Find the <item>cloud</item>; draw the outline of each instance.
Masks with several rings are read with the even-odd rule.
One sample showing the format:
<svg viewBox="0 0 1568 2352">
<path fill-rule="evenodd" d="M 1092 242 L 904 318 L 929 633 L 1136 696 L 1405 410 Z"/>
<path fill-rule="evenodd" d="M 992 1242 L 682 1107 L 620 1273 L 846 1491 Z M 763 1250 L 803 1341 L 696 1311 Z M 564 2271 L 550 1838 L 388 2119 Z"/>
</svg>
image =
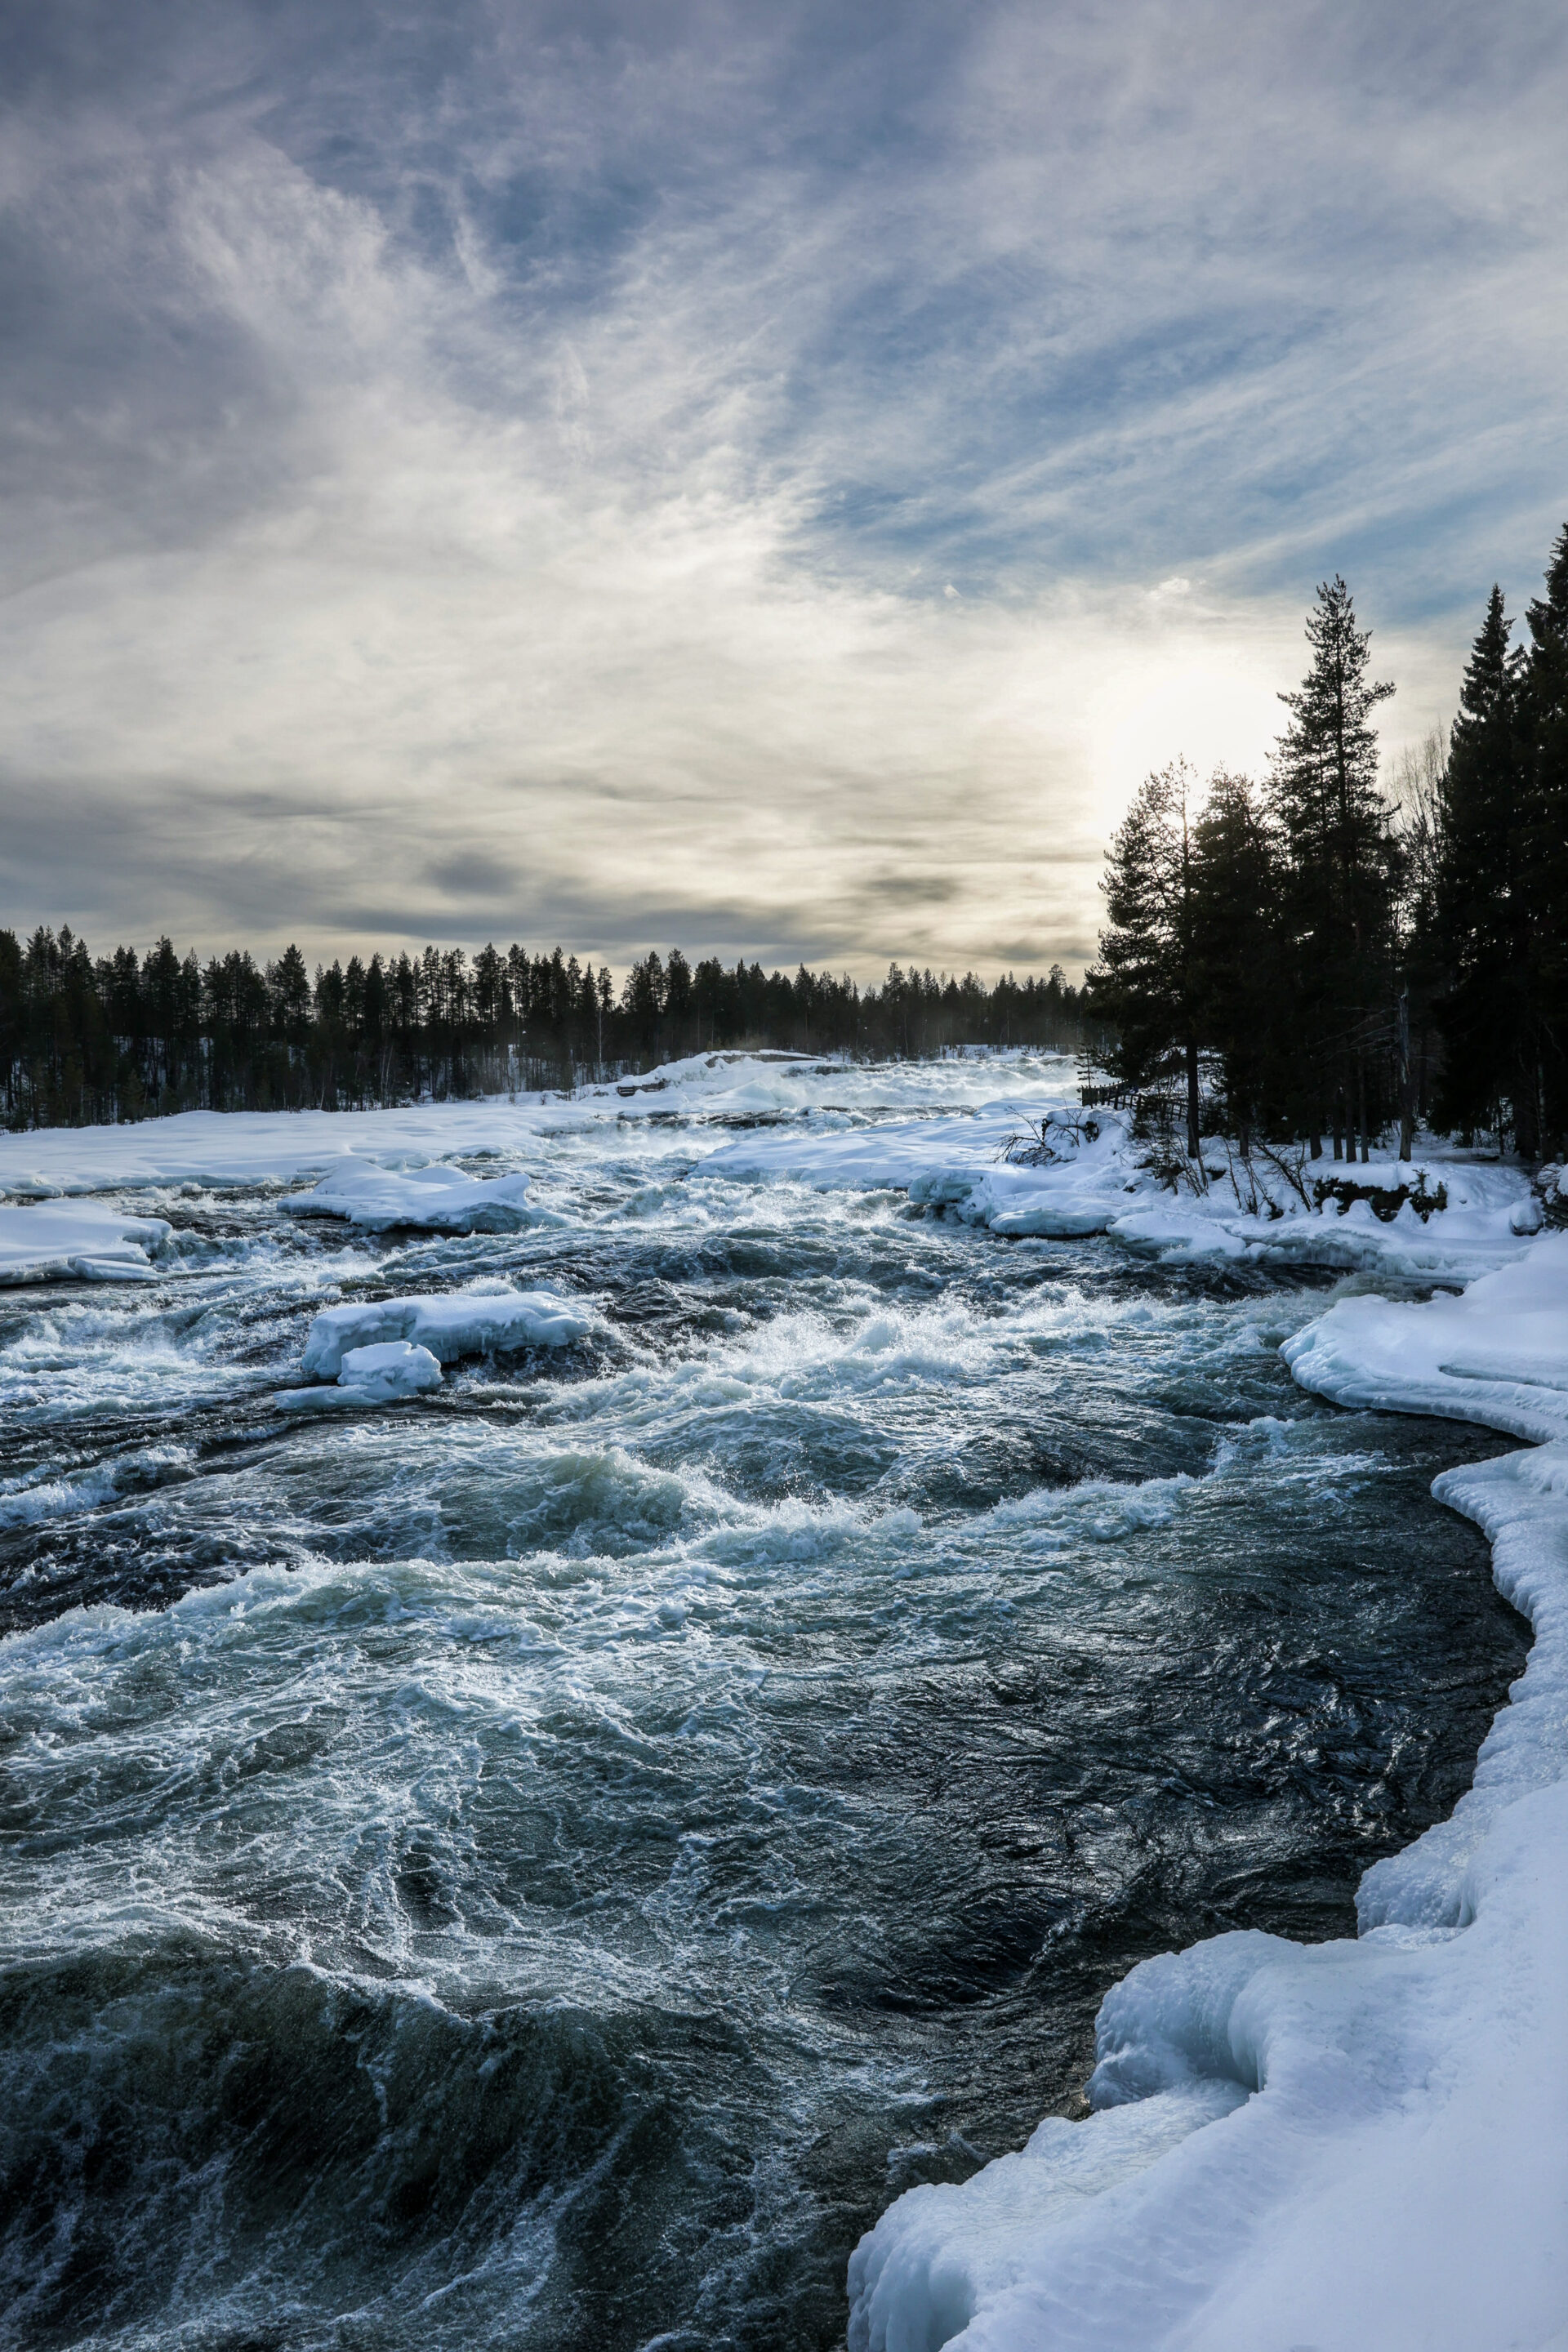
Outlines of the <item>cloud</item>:
<svg viewBox="0 0 1568 2352">
<path fill-rule="evenodd" d="M 1290 18 L 1227 6 L 872 11 L 468 7 L 434 13 L 225 8 L 40 12 L 0 140 L 4 633 L 0 631 L 0 920 L 61 917 L 103 934 L 331 946 L 497 931 L 619 957 L 652 943 L 881 964 L 1078 961 L 1093 946 L 1099 849 L 1142 772 L 1174 754 L 1258 768 L 1301 661 L 1300 615 L 1317 577 L 1344 568 L 1403 690 L 1386 730 L 1396 740 L 1451 709 L 1460 657 L 1491 577 L 1528 591 L 1556 526 L 1564 478 L 1563 29 L 1555 10 L 1525 7 L 1478 38 L 1461 14 L 1315 7 Z"/>
</svg>

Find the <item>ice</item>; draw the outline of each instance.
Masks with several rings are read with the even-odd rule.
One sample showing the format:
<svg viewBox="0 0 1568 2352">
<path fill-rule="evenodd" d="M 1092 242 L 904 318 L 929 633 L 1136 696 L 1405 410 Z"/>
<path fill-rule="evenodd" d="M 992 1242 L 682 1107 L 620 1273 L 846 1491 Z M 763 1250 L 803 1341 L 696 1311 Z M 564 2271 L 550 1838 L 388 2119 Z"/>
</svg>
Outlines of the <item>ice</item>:
<svg viewBox="0 0 1568 2352">
<path fill-rule="evenodd" d="M 481 1180 L 447 1166 L 431 1165 L 404 1174 L 386 1171 L 356 1158 L 344 1158 L 326 1172 L 310 1192 L 286 1196 L 279 1206 L 298 1217 L 335 1217 L 360 1228 L 379 1232 L 405 1226 L 460 1233 L 501 1233 L 521 1230 L 529 1221 L 526 1196 L 531 1179 L 523 1172 Z"/>
<path fill-rule="evenodd" d="M 168 1241 L 173 1229 L 165 1220 L 125 1214 L 85 1202 L 51 1201 L 29 1206 L 0 1205 L 0 1286 L 10 1286 L 69 1279 L 99 1281 L 153 1281 L 159 1277 L 152 1260 Z"/>
<path fill-rule="evenodd" d="M 430 1350 L 400 1339 L 353 1348 L 342 1351 L 335 1386 L 320 1385 L 277 1392 L 274 1402 L 283 1409 L 298 1412 L 401 1402 L 440 1387 L 442 1377 L 440 1362 Z"/>
<path fill-rule="evenodd" d="M 1220 1259 L 1383 1272 L 1408 1278 L 1462 1282 L 1524 1255 L 1542 1216 L 1525 1175 L 1516 1168 L 1463 1159 L 1437 1148 L 1424 1160 L 1357 1163 L 1274 1161 L 1258 1153 L 1246 1160 L 1218 1139 L 1205 1148 L 1196 1192 L 1186 1174 L 1174 1184 L 1155 1167 L 1150 1148 L 1133 1135 L 1131 1115 L 1009 1098 L 945 1120 L 892 1121 L 846 1132 L 807 1125 L 745 1136 L 713 1151 L 700 1163 L 700 1177 L 760 1181 L 791 1179 L 822 1189 L 901 1189 L 914 1205 L 944 1210 L 1008 1238 L 1107 1235 L 1130 1249 L 1167 1261 Z M 1442 1186 L 1447 1204 L 1424 1215 L 1408 1199 L 1385 1221 L 1366 1200 L 1317 1202 L 1315 1187 L 1338 1181 L 1396 1196 L 1402 1188 L 1429 1202 Z M 1024 1120 L 1039 1120 L 1047 1157 L 1032 1164 L 1004 1155 L 1030 1138 Z"/>
<path fill-rule="evenodd" d="M 528 1346 L 563 1347 L 585 1336 L 592 1327 L 592 1318 L 552 1292 L 507 1290 L 403 1297 L 373 1303 L 340 1305 L 324 1310 L 311 1322 L 301 1369 L 321 1378 L 338 1377 L 347 1351 L 394 1339 L 415 1342 L 440 1365 L 454 1362 L 463 1356 Z"/>
<path fill-rule="evenodd" d="M 1339 1300 L 1327 1315 L 1285 1343 L 1284 1353 L 1300 1384 L 1343 1405 L 1422 1412 L 1474 1421 L 1542 1444 L 1568 1438 L 1568 1234 L 1551 1233 L 1530 1242 L 1521 1259 L 1475 1281 L 1458 1297 L 1435 1297 L 1419 1307 L 1370 1295 Z"/>
<path fill-rule="evenodd" d="M 426 1348 L 399 1340 L 361 1346 L 344 1352 L 338 1378 L 340 1387 L 355 1389 L 378 1401 L 390 1401 L 424 1392 L 441 1385 L 441 1367 L 436 1357 Z"/>
<path fill-rule="evenodd" d="M 1563 2345 L 1568 2310 L 1568 1234 L 1545 1233 L 1461 1295 L 1415 1304 L 1349 1296 L 1285 1347 L 1297 1380 L 1342 1403 L 1467 1418 L 1538 1441 L 1538 1448 L 1442 1475 L 1434 1491 L 1489 1536 L 1498 1585 L 1534 1624 L 1528 1667 L 1482 1746 L 1474 1783 L 1448 1821 L 1365 1874 L 1357 1939 L 1304 1948 L 1262 1933 L 1233 1933 L 1142 1964 L 1102 2003 L 1086 2122 L 1046 2121 L 1022 2152 L 985 2166 L 966 2183 L 909 2191 L 862 2240 L 849 2268 L 851 2352 L 1494 2352 Z"/>
<path fill-rule="evenodd" d="M 1034 1109 L 1066 1099 L 1075 1085 L 1075 1065 L 1063 1054 L 1016 1052 L 908 1063 L 853 1064 L 804 1055 L 722 1052 L 688 1057 L 637 1076 L 564 1093 L 526 1094 L 363 1110 L 260 1112 L 192 1111 L 137 1123 L 0 1133 L 0 1193 L 40 1197 L 191 1182 L 216 1186 L 297 1181 L 320 1174 L 345 1157 L 397 1171 L 468 1155 L 531 1156 L 542 1135 L 597 1126 L 640 1126 L 676 1115 L 723 1123 L 817 1115 L 837 1122 L 864 1122 L 893 1111 L 970 1112 L 1002 1097 Z"/>
</svg>

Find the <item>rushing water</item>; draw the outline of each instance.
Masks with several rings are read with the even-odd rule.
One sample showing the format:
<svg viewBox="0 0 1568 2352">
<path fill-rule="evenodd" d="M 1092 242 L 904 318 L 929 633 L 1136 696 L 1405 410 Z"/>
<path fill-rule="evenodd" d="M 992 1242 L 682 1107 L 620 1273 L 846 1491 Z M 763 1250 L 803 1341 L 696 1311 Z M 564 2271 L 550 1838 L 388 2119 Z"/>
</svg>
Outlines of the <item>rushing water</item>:
<svg viewBox="0 0 1568 2352">
<path fill-rule="evenodd" d="M 264 1191 L 154 1201 L 182 1225 L 182 1270 L 154 1290 L 11 1293 L 0 1302 L 0 2330 L 14 2346 L 809 2347 L 842 2340 L 844 2263 L 858 2234 L 902 2187 L 963 2175 L 1077 2100 L 1100 1995 L 1138 1957 L 1237 1924 L 1312 1937 L 1347 1932 L 1359 1873 L 1452 1805 L 1524 1648 L 1473 1530 L 1429 1501 L 1434 1470 L 1499 1442 L 1446 1425 L 1332 1412 L 1292 1389 L 1276 1345 L 1322 1303 L 1300 1286 L 1148 1267 L 1103 1243 L 1011 1244 L 873 1197 L 687 1179 L 710 1136 L 675 1122 L 541 1138 L 541 1194 L 562 1220 L 520 1237 L 375 1242 L 284 1225 Z M 557 1283 L 601 1310 L 590 1346 L 465 1366 L 419 1405 L 299 1423 L 269 1405 L 335 1286 L 448 1288 L 479 1276 Z"/>
</svg>

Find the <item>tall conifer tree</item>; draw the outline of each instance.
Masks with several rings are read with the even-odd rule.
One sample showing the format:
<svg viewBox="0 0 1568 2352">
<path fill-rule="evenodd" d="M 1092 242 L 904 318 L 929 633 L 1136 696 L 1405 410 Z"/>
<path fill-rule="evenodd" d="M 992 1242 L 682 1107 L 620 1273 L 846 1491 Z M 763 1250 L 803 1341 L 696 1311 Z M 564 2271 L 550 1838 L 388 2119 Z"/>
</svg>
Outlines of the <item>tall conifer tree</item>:
<svg viewBox="0 0 1568 2352">
<path fill-rule="evenodd" d="M 1264 812 L 1247 777 L 1217 772 L 1194 831 L 1196 878 L 1194 937 L 1203 1044 L 1219 1054 L 1228 1121 L 1244 1143 L 1257 1130 L 1268 1125 L 1282 1090 L 1278 1069 L 1280 1001 L 1276 908 L 1279 875 L 1277 847 Z"/>
<path fill-rule="evenodd" d="M 1196 880 L 1190 803 L 1192 775 L 1184 760 L 1147 777 L 1111 845 L 1103 886 L 1108 919 L 1093 980 L 1097 1003 L 1119 1033 L 1112 1067 L 1128 1084 L 1142 1085 L 1161 1073 L 1173 1050 L 1180 1055 L 1185 1081 L 1187 1151 L 1194 1159 L 1199 1154 L 1199 977 L 1195 951 Z"/>
<path fill-rule="evenodd" d="M 1526 1002 L 1516 1061 L 1514 1106 L 1516 1141 L 1526 1157 L 1562 1148 L 1568 1138 L 1568 525 L 1557 539 L 1546 576 L 1546 594 L 1527 607 L 1531 640 L 1522 677 L 1521 706 L 1528 739 L 1523 809 L 1518 849 L 1520 927 L 1524 941 Z"/>
<path fill-rule="evenodd" d="M 1392 684 L 1370 679 L 1370 634 L 1358 628 L 1350 590 L 1338 575 L 1319 586 L 1317 604 L 1305 624 L 1312 663 L 1300 691 L 1279 697 L 1292 715 L 1278 748 L 1271 789 L 1286 860 L 1285 911 L 1291 972 L 1308 1055 L 1298 1111 L 1316 1140 L 1328 1110 L 1337 1136 L 1344 1126 L 1359 1133 L 1363 1160 L 1368 1156 L 1368 1059 L 1380 1024 L 1392 1025 L 1391 924 L 1394 853 L 1388 808 L 1377 786 L 1378 748 L 1371 715 L 1394 690 Z"/>
<path fill-rule="evenodd" d="M 1447 1055 L 1438 1101 L 1441 1118 L 1467 1130 L 1496 1120 L 1500 1098 L 1513 1092 L 1517 1040 L 1526 1012 L 1528 982 L 1517 874 L 1521 812 L 1522 751 L 1518 721 L 1519 664 L 1509 649 L 1510 629 L 1500 589 L 1495 584 L 1465 673 L 1443 785 L 1436 887 L 1436 929 L 1448 984 L 1439 1014 Z"/>
</svg>

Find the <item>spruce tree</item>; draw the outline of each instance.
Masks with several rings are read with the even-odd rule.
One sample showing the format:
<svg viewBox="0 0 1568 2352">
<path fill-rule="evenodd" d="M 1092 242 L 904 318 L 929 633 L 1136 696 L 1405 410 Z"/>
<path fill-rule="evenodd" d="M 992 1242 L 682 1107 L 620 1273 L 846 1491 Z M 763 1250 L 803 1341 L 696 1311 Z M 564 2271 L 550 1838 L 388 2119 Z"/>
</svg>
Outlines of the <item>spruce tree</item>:
<svg viewBox="0 0 1568 2352">
<path fill-rule="evenodd" d="M 1131 1086 L 1142 1086 L 1164 1074 L 1173 1053 L 1179 1054 L 1185 1078 L 1187 1152 L 1194 1159 L 1199 1152 L 1199 980 L 1195 953 L 1196 881 L 1190 803 L 1192 776 L 1184 760 L 1147 777 L 1112 843 L 1102 886 L 1109 921 L 1100 938 L 1099 969 L 1091 975 L 1097 1007 L 1114 1027 L 1119 1040 L 1110 1058 L 1114 1074 Z"/>
<path fill-rule="evenodd" d="M 1495 584 L 1465 673 L 1442 789 L 1435 890 L 1435 928 L 1447 983 L 1438 1015 L 1447 1055 L 1436 1104 L 1443 1122 L 1468 1130 L 1497 1122 L 1502 1099 L 1515 1093 L 1519 1041 L 1528 1016 L 1528 944 L 1521 933 L 1517 870 L 1524 776 L 1518 719 L 1519 665 L 1508 648 L 1510 629 L 1500 588 Z"/>
<path fill-rule="evenodd" d="M 1220 771 L 1211 780 L 1207 800 L 1194 829 L 1195 883 L 1194 947 L 1203 1044 L 1219 1054 L 1228 1126 L 1246 1143 L 1254 1132 L 1272 1123 L 1284 1091 L 1279 1073 L 1279 985 L 1275 905 L 1278 892 L 1278 854 L 1267 818 L 1247 777 Z"/>
<path fill-rule="evenodd" d="M 1521 698 L 1527 740 L 1523 800 L 1517 850 L 1519 929 L 1523 940 L 1524 1006 L 1515 1056 L 1513 1107 L 1517 1146 L 1528 1157 L 1562 1149 L 1568 1135 L 1568 530 L 1565 524 L 1552 552 L 1544 597 L 1531 602 L 1527 614 L 1531 640 L 1523 672 Z"/>
<path fill-rule="evenodd" d="M 1359 1133 L 1362 1159 L 1369 1157 L 1369 1062 L 1383 1030 L 1392 1033 L 1392 923 L 1395 853 L 1386 804 L 1377 786 L 1378 748 L 1370 718 L 1394 687 L 1370 679 L 1370 634 L 1358 628 L 1350 590 L 1338 575 L 1319 586 L 1317 604 L 1305 623 L 1312 663 L 1300 691 L 1279 697 L 1292 715 L 1278 749 L 1270 792 L 1283 841 L 1286 872 L 1283 898 L 1289 971 L 1306 1055 L 1295 1109 L 1319 1149 L 1326 1111 L 1335 1130 Z"/>
</svg>

